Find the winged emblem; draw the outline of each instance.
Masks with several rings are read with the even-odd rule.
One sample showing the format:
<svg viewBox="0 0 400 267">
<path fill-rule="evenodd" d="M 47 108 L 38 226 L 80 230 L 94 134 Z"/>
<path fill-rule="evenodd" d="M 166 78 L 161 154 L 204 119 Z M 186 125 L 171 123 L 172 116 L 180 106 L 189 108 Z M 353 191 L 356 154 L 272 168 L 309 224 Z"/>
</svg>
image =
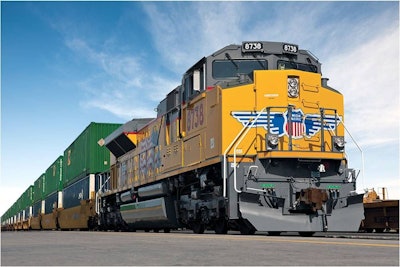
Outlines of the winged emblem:
<svg viewBox="0 0 400 267">
<path fill-rule="evenodd" d="M 305 137 L 311 137 L 318 133 L 321 129 L 321 114 L 304 114 L 301 109 L 294 109 L 292 112 L 291 121 L 289 122 L 288 116 L 288 111 L 283 112 L 270 112 L 269 120 L 267 112 L 258 113 L 260 112 L 242 111 L 231 112 L 232 116 L 240 122 L 243 126 L 262 127 L 268 130 L 268 123 L 270 128 L 270 132 L 274 134 L 278 134 L 279 136 L 288 135 L 291 133 L 292 138 L 297 139 Z M 325 115 L 323 120 L 324 130 L 329 130 L 334 131 L 340 122 L 341 116 L 337 116 L 336 120 L 334 115 Z M 260 117 L 252 126 L 252 122 L 260 113 Z"/>
<path fill-rule="evenodd" d="M 279 134 L 280 136 L 283 132 L 283 125 L 285 120 L 283 116 L 283 113 L 275 112 L 270 112 L 270 117 L 268 122 L 268 115 L 267 112 L 262 112 L 258 120 L 254 123 L 252 127 L 263 127 L 268 130 L 268 123 L 270 124 L 270 132 L 274 134 Z M 251 112 L 245 111 L 243 112 L 239 111 L 237 112 L 232 112 L 232 116 L 235 118 L 245 126 L 247 126 L 245 125 L 251 126 L 252 123 L 250 122 L 258 116 L 259 112 Z"/>
</svg>

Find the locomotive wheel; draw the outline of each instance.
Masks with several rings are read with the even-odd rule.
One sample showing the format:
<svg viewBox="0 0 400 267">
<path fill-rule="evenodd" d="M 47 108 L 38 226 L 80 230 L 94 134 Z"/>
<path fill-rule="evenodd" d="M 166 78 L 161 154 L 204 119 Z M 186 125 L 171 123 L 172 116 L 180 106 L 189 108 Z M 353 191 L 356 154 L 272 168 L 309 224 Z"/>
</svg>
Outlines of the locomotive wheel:
<svg viewBox="0 0 400 267">
<path fill-rule="evenodd" d="M 282 232 L 276 231 L 269 231 L 268 234 L 270 236 L 279 236 L 281 233 Z"/>
<path fill-rule="evenodd" d="M 254 234 L 256 230 L 254 229 L 252 229 L 246 226 L 247 227 L 241 227 L 240 229 L 240 233 L 243 235 L 252 235 Z"/>
<path fill-rule="evenodd" d="M 303 237 L 310 237 L 314 235 L 316 233 L 314 232 L 299 232 L 299 235 Z"/>
<path fill-rule="evenodd" d="M 205 225 L 203 223 L 199 222 L 196 222 L 192 224 L 192 229 L 195 234 L 203 234 L 205 230 Z"/>
<path fill-rule="evenodd" d="M 228 230 L 228 228 L 227 221 L 224 219 L 220 219 L 216 221 L 215 226 L 215 233 L 218 234 L 227 234 Z"/>
<path fill-rule="evenodd" d="M 239 224 L 239 230 L 242 235 L 253 235 L 256 231 L 256 229 L 246 220 L 244 220 L 242 219 Z"/>
</svg>

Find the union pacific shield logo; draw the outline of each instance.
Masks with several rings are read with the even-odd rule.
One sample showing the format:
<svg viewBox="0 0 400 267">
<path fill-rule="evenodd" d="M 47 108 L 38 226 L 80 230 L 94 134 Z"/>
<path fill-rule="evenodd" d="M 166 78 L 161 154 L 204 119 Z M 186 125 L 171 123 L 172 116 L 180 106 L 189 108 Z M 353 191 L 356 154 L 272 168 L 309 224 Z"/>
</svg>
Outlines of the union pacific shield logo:
<svg viewBox="0 0 400 267">
<path fill-rule="evenodd" d="M 334 131 L 341 121 L 342 116 L 328 115 L 324 115 L 323 121 L 320 114 L 306 114 L 300 109 L 292 109 L 291 122 L 289 123 L 288 115 L 289 117 L 288 111 L 284 112 L 270 112 L 269 117 L 267 112 L 263 112 L 260 114 L 259 112 L 243 111 L 235 111 L 231 113 L 234 118 L 244 126 L 251 127 L 262 127 L 268 130 L 268 124 L 269 126 L 270 133 L 277 134 L 280 136 L 291 134 L 292 138 L 297 139 L 305 137 L 309 138 L 317 134 L 321 129 L 322 122 L 324 130 Z M 259 114 L 258 120 L 253 123 L 253 121 Z"/>
<path fill-rule="evenodd" d="M 294 139 L 302 138 L 304 134 L 305 130 L 304 118 L 304 114 L 301 109 L 295 109 L 297 110 L 292 110 L 291 115 L 291 119 L 289 123 L 289 114 L 287 110 L 284 114 L 284 126 L 285 134 L 287 135 L 291 135 Z"/>
</svg>

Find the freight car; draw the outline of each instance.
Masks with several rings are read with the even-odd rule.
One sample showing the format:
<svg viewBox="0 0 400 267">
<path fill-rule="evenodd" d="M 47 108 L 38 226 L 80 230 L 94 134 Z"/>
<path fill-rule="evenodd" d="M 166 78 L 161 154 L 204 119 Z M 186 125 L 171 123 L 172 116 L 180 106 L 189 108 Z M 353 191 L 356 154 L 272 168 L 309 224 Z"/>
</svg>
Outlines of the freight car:
<svg viewBox="0 0 400 267">
<path fill-rule="evenodd" d="M 3 216 L 1 220 L 2 226 L 2 230 L 52 230 L 59 229 L 63 230 L 72 229 L 93 229 L 97 224 L 97 214 L 95 213 L 94 200 L 95 192 L 99 189 L 99 185 L 105 180 L 110 169 L 110 153 L 106 148 L 101 147 L 97 144 L 98 140 L 107 136 L 122 124 L 110 123 L 97 123 L 91 122 L 64 152 L 64 155 L 59 156 L 35 182 L 33 186 L 30 186 Z"/>
<path fill-rule="evenodd" d="M 60 229 L 93 229 L 97 224 L 97 215 L 95 212 L 95 194 L 103 180 L 105 180 L 110 169 L 110 154 L 107 149 L 98 145 L 98 141 L 108 135 L 121 126 L 121 124 L 111 123 L 91 123 L 85 129 L 65 150 L 63 156 L 64 160 L 63 163 L 62 196 L 63 202 L 57 207 L 57 218 Z"/>
<path fill-rule="evenodd" d="M 157 117 L 152 119 L 133 119 L 104 139 L 104 144 L 117 159 L 111 168 L 111 177 L 101 187 L 97 195 L 98 226 L 102 229 L 153 230 L 167 230 L 182 227 L 191 229 L 196 233 L 202 233 L 207 229 L 212 229 L 219 234 L 224 234 L 230 229 L 239 231 L 244 234 L 252 234 L 257 230 L 277 234 L 286 231 L 297 231 L 302 235 L 310 235 L 318 231 L 357 231 L 363 215 L 363 194 L 356 194 L 356 171 L 348 167 L 345 151 L 345 136 L 343 97 L 341 93 L 327 84 L 328 79 L 321 76 L 321 63 L 313 54 L 290 43 L 257 41 L 227 46 L 198 61 L 183 75 L 182 82 L 161 101 L 157 108 Z"/>
<path fill-rule="evenodd" d="M 399 231 L 399 200 L 393 199 L 386 199 L 386 188 L 382 188 L 382 197 L 379 196 L 374 189 L 370 189 L 365 193 L 364 198 L 364 214 L 365 218 L 361 222 L 359 231 L 364 232 L 368 232 L 370 233 L 374 231 L 378 233 L 394 231 L 398 233 Z"/>
</svg>

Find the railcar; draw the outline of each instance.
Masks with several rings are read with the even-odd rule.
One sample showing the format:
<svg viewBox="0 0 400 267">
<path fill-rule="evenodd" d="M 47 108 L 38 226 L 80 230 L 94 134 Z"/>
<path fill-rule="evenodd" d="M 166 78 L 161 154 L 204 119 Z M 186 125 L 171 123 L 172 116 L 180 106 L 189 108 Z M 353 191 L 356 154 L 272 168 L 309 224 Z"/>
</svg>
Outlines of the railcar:
<svg viewBox="0 0 400 267">
<path fill-rule="evenodd" d="M 31 209 L 33 198 L 33 186 L 29 186 L 20 196 L 16 201 L 2 217 L 2 230 L 30 230 L 32 207 Z"/>
<path fill-rule="evenodd" d="M 200 60 L 187 70 L 183 76 L 181 84 L 174 89 L 158 104 L 156 118 L 140 118 L 129 121 L 102 141 L 116 159 L 111 168 L 110 177 L 100 188 L 96 197 L 97 202 L 98 226 L 103 229 L 150 230 L 188 228 L 197 233 L 202 233 L 207 229 L 212 229 L 220 235 L 232 229 L 248 235 L 261 230 L 275 235 L 285 231 L 296 231 L 303 235 L 310 235 L 318 231 L 357 231 L 363 216 L 363 194 L 356 194 L 356 171 L 348 166 L 345 151 L 345 138 L 343 96 L 339 91 L 329 86 L 327 78 L 322 77 L 320 62 L 310 51 L 299 49 L 297 44 L 257 41 L 227 46 Z"/>
<path fill-rule="evenodd" d="M 91 122 L 65 151 L 63 155 L 59 156 L 47 169 L 46 171 L 35 180 L 34 185 L 29 187 L 2 217 L 2 230 L 54 230 L 59 229 L 63 230 L 76 229 L 92 229 L 97 227 L 97 215 L 95 211 L 95 193 L 106 176 L 110 169 L 110 152 L 104 147 L 99 146 L 97 142 L 111 133 L 122 124 L 112 123 L 99 123 Z"/>
<path fill-rule="evenodd" d="M 44 192 L 45 173 L 43 173 L 35 180 L 33 186 L 34 186 L 33 197 L 32 215 L 31 218 L 31 229 L 35 230 L 39 230 L 42 229 L 41 220 L 42 222 L 42 215 L 45 211 L 44 204 L 43 199 L 44 201 L 44 196 L 43 192 Z"/>
<path fill-rule="evenodd" d="M 94 201 L 95 193 L 98 189 L 101 181 L 108 172 L 110 168 L 110 153 L 106 148 L 100 147 L 97 143 L 100 139 L 108 135 L 118 128 L 122 124 L 110 123 L 97 123 L 93 122 L 88 125 L 72 143 L 64 150 L 60 173 L 61 176 L 60 181 L 61 182 L 58 200 L 58 203 L 52 211 L 57 222 L 57 228 L 64 230 L 73 229 L 91 229 L 95 228 L 97 220 L 97 216 L 95 212 Z"/>
<path fill-rule="evenodd" d="M 374 231 L 378 233 L 394 231 L 398 233 L 399 231 L 399 199 L 387 199 L 386 196 L 387 195 L 386 188 L 382 188 L 382 197 L 379 196 L 373 188 L 372 189 L 368 189 L 364 196 L 364 214 L 365 218 L 361 221 L 359 232 L 366 232 L 370 233 Z"/>
<path fill-rule="evenodd" d="M 33 201 L 33 188 L 34 188 L 31 184 L 25 191 L 20 198 L 21 204 L 20 206 L 22 210 L 21 215 L 22 230 L 29 230 L 31 226 L 32 205 Z"/>
<path fill-rule="evenodd" d="M 41 203 L 40 212 L 40 225 L 41 229 L 48 230 L 53 230 L 58 229 L 57 210 L 59 206 L 62 201 L 60 193 L 62 189 L 63 165 L 63 156 L 59 156 L 46 170 L 46 171 L 42 177 L 42 186 L 43 199 Z"/>
</svg>

